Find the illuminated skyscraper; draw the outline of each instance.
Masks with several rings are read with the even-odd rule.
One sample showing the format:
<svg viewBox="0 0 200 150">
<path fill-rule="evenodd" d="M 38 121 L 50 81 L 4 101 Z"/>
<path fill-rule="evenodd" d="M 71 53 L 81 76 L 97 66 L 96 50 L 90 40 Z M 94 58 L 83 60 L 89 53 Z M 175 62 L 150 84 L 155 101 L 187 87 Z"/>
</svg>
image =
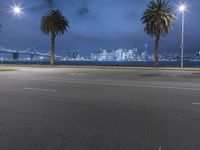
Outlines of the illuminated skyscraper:
<svg viewBox="0 0 200 150">
<path fill-rule="evenodd" d="M 145 60 L 148 61 L 148 44 L 145 44 Z"/>
</svg>

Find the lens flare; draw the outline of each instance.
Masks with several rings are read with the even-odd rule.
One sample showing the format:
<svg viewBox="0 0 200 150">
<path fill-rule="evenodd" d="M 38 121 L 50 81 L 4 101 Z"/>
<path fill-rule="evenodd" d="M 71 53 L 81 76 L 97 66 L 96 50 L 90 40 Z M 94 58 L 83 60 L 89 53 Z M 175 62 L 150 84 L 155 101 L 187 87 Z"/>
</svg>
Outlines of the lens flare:
<svg viewBox="0 0 200 150">
<path fill-rule="evenodd" d="M 19 5 L 13 4 L 15 5 L 11 6 L 11 11 L 12 11 L 14 15 L 20 16 L 23 12 L 23 8 Z"/>
</svg>

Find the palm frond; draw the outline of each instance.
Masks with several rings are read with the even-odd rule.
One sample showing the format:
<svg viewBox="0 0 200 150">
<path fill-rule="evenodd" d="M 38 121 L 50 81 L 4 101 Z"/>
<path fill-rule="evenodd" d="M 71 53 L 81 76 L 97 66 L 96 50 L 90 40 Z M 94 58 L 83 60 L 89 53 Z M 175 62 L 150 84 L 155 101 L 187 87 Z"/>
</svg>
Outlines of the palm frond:
<svg viewBox="0 0 200 150">
<path fill-rule="evenodd" d="M 173 24 L 175 20 L 175 16 L 173 13 L 173 8 L 170 4 L 170 1 L 166 0 L 151 0 L 147 6 L 147 8 L 144 12 L 141 18 L 142 23 L 145 25 L 144 30 L 145 32 L 151 36 L 161 35 L 164 36 L 170 32 L 172 28 Z"/>
<path fill-rule="evenodd" d="M 69 27 L 69 23 L 68 20 L 64 17 L 60 10 L 48 10 L 42 18 L 41 21 L 41 31 L 45 33 L 46 34 L 51 34 L 49 33 L 53 32 L 57 35 L 59 35 L 64 34 L 65 30 L 66 32 Z"/>
</svg>

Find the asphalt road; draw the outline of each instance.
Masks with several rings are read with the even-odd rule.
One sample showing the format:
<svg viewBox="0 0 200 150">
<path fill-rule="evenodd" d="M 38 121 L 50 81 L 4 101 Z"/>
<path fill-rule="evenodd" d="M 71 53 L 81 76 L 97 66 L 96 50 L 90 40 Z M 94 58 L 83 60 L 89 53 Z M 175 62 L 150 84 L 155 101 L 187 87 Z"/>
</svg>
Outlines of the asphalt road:
<svg viewBox="0 0 200 150">
<path fill-rule="evenodd" d="M 119 69 L 71 68 L 49 68 L 19 67 L 16 71 L 0 72 L 0 149 L 3 150 L 200 150 L 200 72 L 196 71 L 163 71 L 127 69 Z"/>
</svg>

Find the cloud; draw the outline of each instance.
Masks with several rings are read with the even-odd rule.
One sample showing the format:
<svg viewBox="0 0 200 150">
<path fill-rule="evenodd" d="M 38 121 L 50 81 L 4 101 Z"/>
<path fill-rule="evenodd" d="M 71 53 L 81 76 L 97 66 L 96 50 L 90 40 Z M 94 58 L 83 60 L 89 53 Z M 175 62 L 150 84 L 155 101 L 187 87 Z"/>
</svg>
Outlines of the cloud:
<svg viewBox="0 0 200 150">
<path fill-rule="evenodd" d="M 53 7 L 53 0 L 46 0 L 46 2 L 47 2 L 49 7 Z"/>
<path fill-rule="evenodd" d="M 84 17 L 88 15 L 89 13 L 89 9 L 85 7 L 83 7 L 79 9 L 78 14 L 82 17 Z"/>
</svg>

